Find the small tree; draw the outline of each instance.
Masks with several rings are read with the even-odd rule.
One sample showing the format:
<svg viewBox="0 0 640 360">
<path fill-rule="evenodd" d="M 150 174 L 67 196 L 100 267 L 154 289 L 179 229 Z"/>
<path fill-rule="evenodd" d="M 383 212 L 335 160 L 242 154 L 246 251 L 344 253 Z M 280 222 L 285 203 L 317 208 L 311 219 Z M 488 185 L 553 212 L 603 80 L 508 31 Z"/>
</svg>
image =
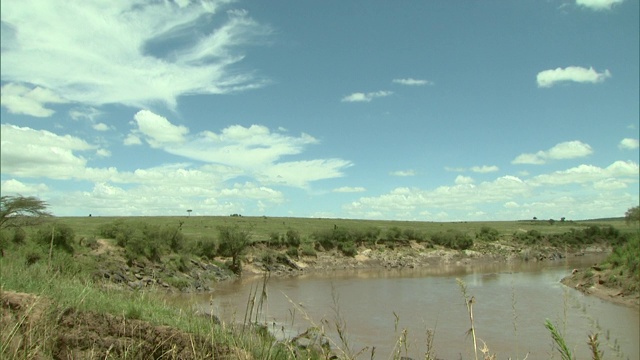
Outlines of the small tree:
<svg viewBox="0 0 640 360">
<path fill-rule="evenodd" d="M 2 196 L 0 200 L 0 228 L 4 228 L 14 226 L 18 227 L 32 225 L 38 223 L 42 217 L 47 217 L 52 215 L 46 210 L 49 204 L 35 197 L 25 197 L 21 195 L 15 196 Z"/>
<path fill-rule="evenodd" d="M 640 206 L 634 206 L 636 207 L 629 208 L 625 213 L 625 220 L 628 225 L 633 223 L 637 223 L 640 222 Z"/>
<path fill-rule="evenodd" d="M 241 274 L 242 269 L 241 260 L 241 256 L 244 252 L 251 242 L 251 232 L 245 229 L 241 229 L 236 225 L 234 226 L 218 226 L 220 244 L 219 245 L 218 251 L 220 255 L 233 258 L 230 268 L 235 274 Z"/>
<path fill-rule="evenodd" d="M 187 211 L 188 213 L 189 218 L 192 211 L 192 209 L 188 209 Z"/>
</svg>

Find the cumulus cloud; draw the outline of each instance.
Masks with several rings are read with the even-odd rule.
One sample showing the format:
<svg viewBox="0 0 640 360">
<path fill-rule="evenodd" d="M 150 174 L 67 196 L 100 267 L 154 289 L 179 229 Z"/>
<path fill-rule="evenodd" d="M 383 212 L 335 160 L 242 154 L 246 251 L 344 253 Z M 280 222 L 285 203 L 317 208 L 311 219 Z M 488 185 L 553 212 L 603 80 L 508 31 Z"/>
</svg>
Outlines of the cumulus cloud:
<svg viewBox="0 0 640 360">
<path fill-rule="evenodd" d="M 611 77 L 610 71 L 606 70 L 599 74 L 593 67 L 587 68 L 575 66 L 570 66 L 566 68 L 559 68 L 541 71 L 537 75 L 537 81 L 538 87 L 546 88 L 554 86 L 557 83 L 566 82 L 589 83 L 600 83 Z"/>
<path fill-rule="evenodd" d="M 141 110 L 135 114 L 134 119 L 137 125 L 137 133 L 141 134 L 152 147 L 158 147 L 185 142 L 185 137 L 190 132 L 186 127 L 173 125 L 167 119 L 148 110 Z"/>
<path fill-rule="evenodd" d="M 609 179 L 615 179 L 620 182 L 625 183 L 638 182 L 638 177 L 640 174 L 638 164 L 630 161 L 616 161 L 607 167 L 603 168 L 597 166 L 584 164 L 565 170 L 536 176 L 531 179 L 530 183 L 537 186 L 542 185 L 555 185 L 578 184 L 599 182 L 606 181 L 612 181 Z"/>
<path fill-rule="evenodd" d="M 416 86 L 433 85 L 434 83 L 430 81 L 421 79 L 405 78 L 398 78 L 392 80 L 393 83 L 410 86 Z"/>
<path fill-rule="evenodd" d="M 60 97 L 50 90 L 37 86 L 32 88 L 22 85 L 13 83 L 9 83 L 1 87 L 1 93 L 0 102 L 2 106 L 6 107 L 9 112 L 15 114 L 22 114 L 37 117 L 50 117 L 55 111 L 45 107 L 45 104 L 57 104 L 69 102 Z M 4 50 L 3 52 L 3 62 L 4 60 Z M 4 66 L 1 70 L 4 71 Z"/>
<path fill-rule="evenodd" d="M 409 169 L 407 170 L 401 170 L 390 172 L 389 175 L 394 176 L 402 177 L 406 177 L 415 176 L 416 174 L 415 170 Z"/>
<path fill-rule="evenodd" d="M 142 143 L 141 138 L 131 133 L 130 134 L 129 133 L 125 139 L 124 138 L 123 144 L 127 146 L 134 145 L 141 145 Z"/>
<path fill-rule="evenodd" d="M 625 0 L 576 0 L 576 4 L 580 6 L 594 10 L 610 10 L 614 5 L 622 3 Z"/>
<path fill-rule="evenodd" d="M 618 146 L 621 149 L 627 150 L 631 150 L 638 149 L 639 147 L 639 143 L 638 139 L 628 138 L 624 138 L 626 139 L 621 140 Z"/>
<path fill-rule="evenodd" d="M 484 173 L 495 172 L 499 170 L 500 169 L 496 166 L 494 165 L 490 166 L 485 165 L 481 166 L 473 166 L 470 170 L 473 172 L 480 173 Z"/>
<path fill-rule="evenodd" d="M 356 187 L 344 186 L 342 187 L 336 188 L 332 190 L 333 192 L 342 193 L 350 193 L 363 192 L 367 190 L 363 187 Z"/>
<path fill-rule="evenodd" d="M 535 154 L 529 153 L 522 154 L 516 157 L 511 163 L 514 164 L 532 164 L 536 165 L 545 164 L 547 160 L 553 160 L 570 159 L 589 156 L 593 151 L 589 145 L 578 141 L 569 141 L 567 142 L 559 143 L 550 149 L 545 151 L 539 151 Z"/>
<path fill-rule="evenodd" d="M 342 98 L 341 102 L 371 102 L 375 98 L 385 97 L 394 94 L 390 91 L 378 91 L 376 92 L 363 93 L 359 92 L 353 93 Z"/>
<path fill-rule="evenodd" d="M 461 175 L 458 175 L 455 180 L 455 184 L 459 185 L 464 184 L 472 184 L 474 183 L 474 179 L 473 178 Z"/>
<path fill-rule="evenodd" d="M 27 183 L 19 181 L 15 179 L 10 179 L 2 182 L 1 184 L 2 194 L 36 194 L 44 192 L 49 191 L 49 187 L 43 183 L 34 184 L 36 183 Z"/>
<path fill-rule="evenodd" d="M 87 161 L 84 157 L 78 154 L 86 151 L 95 149 L 96 147 L 79 138 L 68 135 L 61 136 L 45 130 L 36 130 L 26 127 L 20 127 L 8 124 L 2 124 L 0 134 L 1 141 L 0 152 L 0 162 L 3 174 L 26 177 L 35 177 L 44 176 L 55 179 L 71 179 L 76 172 L 83 169 Z"/>
<path fill-rule="evenodd" d="M 3 2 L 1 16 L 3 28 L 1 73 L 3 81 L 10 82 L 12 94 L 21 89 L 16 96 L 6 98 L 3 90 L 3 105 L 13 112 L 27 113 L 34 116 L 49 116 L 52 110 L 43 108 L 42 104 L 66 101 L 92 105 L 111 104 L 115 103 L 141 107 L 152 102 L 163 102 L 174 108 L 178 96 L 193 94 L 220 94 L 263 86 L 265 81 L 250 73 L 230 71 L 229 67 L 243 59 L 241 47 L 260 37 L 268 36 L 270 29 L 255 22 L 246 11 L 227 11 L 226 17 L 221 8 L 229 1 L 215 0 L 177 4 L 169 1 L 103 2 L 88 1 L 53 3 L 47 0 Z"/>
<path fill-rule="evenodd" d="M 452 185 L 445 185 L 430 189 L 423 189 L 415 187 L 399 187 L 383 195 L 363 197 L 343 205 L 343 209 L 352 216 L 370 218 L 372 213 L 377 218 L 426 219 L 437 220 L 457 220 L 450 214 L 464 214 L 463 219 L 473 214 L 484 213 L 480 218 L 497 220 L 519 218 L 526 219 L 535 216 L 592 218 L 604 214 L 618 214 L 628 207 L 628 203 L 637 202 L 637 185 L 639 181 L 639 171 L 638 164 L 630 161 L 617 161 L 604 168 L 592 165 L 582 165 L 564 170 L 539 175 L 526 180 L 509 175 L 476 184 L 470 178 L 459 175 Z M 443 214 L 444 218 L 433 214 Z"/>
</svg>

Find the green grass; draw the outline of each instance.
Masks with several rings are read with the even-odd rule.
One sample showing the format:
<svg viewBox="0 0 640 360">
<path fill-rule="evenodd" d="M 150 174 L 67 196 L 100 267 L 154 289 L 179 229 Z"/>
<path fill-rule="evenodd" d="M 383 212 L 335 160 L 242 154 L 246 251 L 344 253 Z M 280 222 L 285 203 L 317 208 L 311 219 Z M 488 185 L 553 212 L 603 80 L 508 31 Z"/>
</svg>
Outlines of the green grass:
<svg viewBox="0 0 640 360">
<path fill-rule="evenodd" d="M 431 235 L 438 232 L 453 229 L 473 235 L 480 232 L 482 228 L 486 226 L 496 229 L 501 236 L 509 236 L 518 231 L 537 230 L 544 235 L 564 233 L 573 228 L 580 229 L 594 225 L 603 226 L 610 225 L 617 228 L 623 233 L 636 231 L 637 226 L 626 225 L 623 218 L 618 219 L 579 221 L 556 221 L 552 224 L 546 220 L 501 221 L 485 222 L 445 222 L 366 220 L 311 218 L 256 217 L 211 216 L 143 217 L 95 217 L 60 217 L 56 220 L 67 224 L 75 230 L 77 236 L 89 238 L 95 236 L 100 225 L 111 223 L 116 219 L 143 222 L 153 225 L 177 225 L 183 220 L 182 232 L 185 236 L 197 239 L 204 238 L 217 237 L 217 226 L 233 226 L 237 225 L 251 230 L 253 240 L 269 240 L 271 234 L 276 233 L 284 235 L 288 230 L 293 229 L 299 232 L 302 238 L 308 238 L 312 233 L 337 227 L 341 228 L 365 230 L 370 227 L 376 227 L 380 229 L 382 234 L 396 226 L 402 230 L 410 229 Z"/>
</svg>

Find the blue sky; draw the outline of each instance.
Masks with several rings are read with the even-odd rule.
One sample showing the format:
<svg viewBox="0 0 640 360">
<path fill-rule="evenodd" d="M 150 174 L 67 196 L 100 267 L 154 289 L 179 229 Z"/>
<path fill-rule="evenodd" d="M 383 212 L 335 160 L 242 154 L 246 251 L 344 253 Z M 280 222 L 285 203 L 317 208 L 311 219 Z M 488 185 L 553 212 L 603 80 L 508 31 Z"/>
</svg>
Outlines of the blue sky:
<svg viewBox="0 0 640 360">
<path fill-rule="evenodd" d="M 634 0 L 414 1 L 146 1 L 95 1 L 3 0 L 1 4 L 1 195 L 35 195 L 48 202 L 58 216 L 155 215 L 219 215 L 322 217 L 439 221 L 464 221 L 566 218 L 579 219 L 618 216 L 639 203 L 639 2 Z"/>
</svg>

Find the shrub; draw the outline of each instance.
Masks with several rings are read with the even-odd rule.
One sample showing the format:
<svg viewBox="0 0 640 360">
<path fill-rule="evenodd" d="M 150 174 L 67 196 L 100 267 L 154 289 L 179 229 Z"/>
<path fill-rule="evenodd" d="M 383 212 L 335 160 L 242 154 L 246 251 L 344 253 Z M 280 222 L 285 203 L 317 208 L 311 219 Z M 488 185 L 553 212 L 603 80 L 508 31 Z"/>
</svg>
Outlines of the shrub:
<svg viewBox="0 0 640 360">
<path fill-rule="evenodd" d="M 467 249 L 473 246 L 473 239 L 466 234 L 458 230 L 452 229 L 443 232 L 439 232 L 433 235 L 432 235 L 431 239 L 435 244 L 447 247 L 452 249 L 461 250 Z"/>
<path fill-rule="evenodd" d="M 14 229 L 12 240 L 14 244 L 24 244 L 26 239 L 26 232 L 20 227 L 18 227 Z"/>
<path fill-rule="evenodd" d="M 395 226 L 388 229 L 385 234 L 387 240 L 400 240 L 402 237 L 402 231 L 399 227 Z"/>
<path fill-rule="evenodd" d="M 492 228 L 488 226 L 482 226 L 479 232 L 479 233 L 476 234 L 476 238 L 480 240 L 487 241 L 496 241 L 499 237 L 499 231 L 496 229 Z"/>
<path fill-rule="evenodd" d="M 215 256 L 217 252 L 217 244 L 215 240 L 211 239 L 205 239 L 200 239 L 195 242 L 195 248 L 191 251 L 197 256 L 206 258 L 212 260 Z"/>
<path fill-rule="evenodd" d="M 312 243 L 303 243 L 300 250 L 300 254 L 303 256 L 309 256 L 316 257 L 317 255 L 317 253 L 314 247 L 314 244 Z"/>
<path fill-rule="evenodd" d="M 279 233 L 274 231 L 269 234 L 269 238 L 268 245 L 270 247 L 275 247 L 277 248 L 281 246 L 282 244 L 281 237 Z"/>
<path fill-rule="evenodd" d="M 299 246 L 301 242 L 301 238 L 299 232 L 295 230 L 291 229 L 289 229 L 286 233 L 285 237 L 286 241 L 286 244 L 291 247 L 297 247 Z"/>
<path fill-rule="evenodd" d="M 286 254 L 291 257 L 298 258 L 299 254 L 298 247 L 294 246 L 291 246 L 287 249 Z"/>
<path fill-rule="evenodd" d="M 250 244 L 250 233 L 248 230 L 242 229 L 237 226 L 218 226 L 219 238 L 219 244 L 218 253 L 223 256 L 231 257 L 231 263 L 229 267 L 235 274 L 240 274 L 242 270 L 241 265 L 241 256 Z"/>
<path fill-rule="evenodd" d="M 48 248 L 53 241 L 53 246 L 66 252 L 71 254 L 74 252 L 73 243 L 75 236 L 75 234 L 72 228 L 65 224 L 58 223 L 54 224 L 51 224 L 38 230 L 35 238 L 37 243 Z"/>
<path fill-rule="evenodd" d="M 354 257 L 357 253 L 357 250 L 355 245 L 353 241 L 349 241 L 347 242 L 343 242 L 338 245 L 339 250 L 346 256 Z"/>
<path fill-rule="evenodd" d="M 316 242 L 316 244 L 326 251 L 333 249 L 337 245 L 333 237 L 333 230 L 321 230 L 314 232 L 311 236 Z"/>
</svg>

